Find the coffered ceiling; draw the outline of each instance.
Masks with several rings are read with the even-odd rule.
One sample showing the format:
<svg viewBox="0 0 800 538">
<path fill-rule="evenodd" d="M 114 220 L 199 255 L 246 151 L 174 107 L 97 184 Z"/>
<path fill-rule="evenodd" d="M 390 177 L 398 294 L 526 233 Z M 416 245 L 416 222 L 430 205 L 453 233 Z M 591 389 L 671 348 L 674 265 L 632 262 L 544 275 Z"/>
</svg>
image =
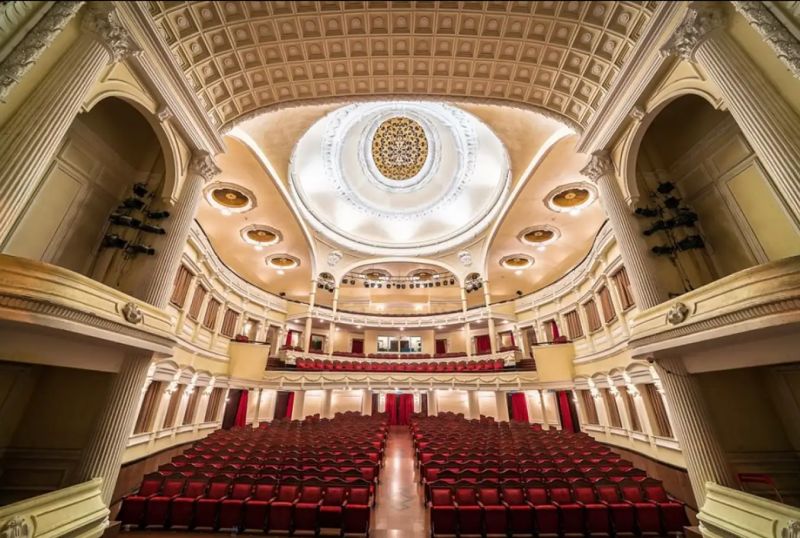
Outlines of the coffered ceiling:
<svg viewBox="0 0 800 538">
<path fill-rule="evenodd" d="M 256 111 L 305 102 L 373 98 L 417 97 L 512 104 L 536 108 L 559 117 L 578 129 L 586 125 L 645 27 L 656 2 L 572 1 L 560 2 L 392 1 L 150 2 L 150 11 L 186 76 L 216 124 L 223 128 Z"/>
</svg>

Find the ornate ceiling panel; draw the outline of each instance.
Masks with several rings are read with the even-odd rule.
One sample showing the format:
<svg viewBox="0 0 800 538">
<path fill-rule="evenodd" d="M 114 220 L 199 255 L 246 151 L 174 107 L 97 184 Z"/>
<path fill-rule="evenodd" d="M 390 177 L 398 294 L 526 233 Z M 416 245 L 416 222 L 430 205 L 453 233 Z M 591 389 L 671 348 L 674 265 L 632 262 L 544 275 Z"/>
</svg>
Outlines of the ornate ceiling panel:
<svg viewBox="0 0 800 538">
<path fill-rule="evenodd" d="M 150 11 L 178 62 L 215 123 L 223 127 L 264 108 L 344 98 L 382 98 L 413 95 L 460 100 L 491 100 L 540 108 L 577 127 L 585 126 L 639 37 L 652 12 L 655 2 L 576 1 L 554 2 L 358 1 L 182 2 L 150 1 Z"/>
</svg>

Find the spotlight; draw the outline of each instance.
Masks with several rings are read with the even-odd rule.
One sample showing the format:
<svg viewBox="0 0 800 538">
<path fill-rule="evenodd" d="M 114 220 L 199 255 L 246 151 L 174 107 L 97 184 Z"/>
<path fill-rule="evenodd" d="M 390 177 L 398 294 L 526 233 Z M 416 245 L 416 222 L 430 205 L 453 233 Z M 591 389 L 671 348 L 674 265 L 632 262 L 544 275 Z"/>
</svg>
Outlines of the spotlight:
<svg viewBox="0 0 800 538">
<path fill-rule="evenodd" d="M 162 211 L 148 211 L 147 214 L 147 218 L 157 220 L 161 220 L 169 217 L 170 215 L 169 211 L 164 210 Z"/>
<path fill-rule="evenodd" d="M 351 285 L 355 285 L 355 280 L 353 279 L 351 279 L 350 282 Z"/>
<path fill-rule="evenodd" d="M 364 283 L 364 287 L 367 288 L 369 287 L 369 283 L 365 281 Z"/>
<path fill-rule="evenodd" d="M 165 235 L 166 233 L 165 229 L 159 226 L 148 224 L 140 224 L 139 229 L 145 232 L 149 233 L 153 233 L 159 235 Z"/>
<path fill-rule="evenodd" d="M 155 249 L 147 245 L 139 244 L 134 244 L 127 247 L 128 252 L 136 254 L 145 254 L 151 256 L 155 254 Z"/>
<path fill-rule="evenodd" d="M 516 294 L 519 296 L 522 296 L 523 294 L 524 293 L 520 290 L 516 290 Z"/>
<path fill-rule="evenodd" d="M 119 213 L 114 212 L 110 215 L 109 219 L 111 224 L 125 226 L 133 228 L 138 228 L 141 224 L 141 220 Z"/>
<path fill-rule="evenodd" d="M 441 282 L 437 280 L 435 283 L 435 286 L 438 287 L 441 285 Z"/>
<path fill-rule="evenodd" d="M 322 289 L 323 285 L 320 283 L 318 283 L 318 289 Z"/>
<path fill-rule="evenodd" d="M 455 284 L 455 280 L 451 278 L 450 281 L 450 285 L 454 285 Z"/>
<path fill-rule="evenodd" d="M 124 249 L 128 245 L 128 241 L 114 234 L 104 236 L 102 244 L 102 248 L 111 248 Z"/>
<path fill-rule="evenodd" d="M 382 288 L 382 284 L 379 283 L 377 286 L 378 288 Z"/>
<path fill-rule="evenodd" d="M 135 183 L 132 188 L 134 194 L 139 197 L 143 197 L 147 195 L 149 192 L 147 188 L 145 183 Z"/>
<path fill-rule="evenodd" d="M 133 209 L 140 210 L 145 206 L 145 202 L 139 198 L 135 198 L 131 197 L 124 200 L 123 203 L 123 207 L 129 209 Z"/>
<path fill-rule="evenodd" d="M 280 292 L 279 295 L 281 297 L 285 297 L 286 295 L 286 293 L 284 292 Z"/>
</svg>

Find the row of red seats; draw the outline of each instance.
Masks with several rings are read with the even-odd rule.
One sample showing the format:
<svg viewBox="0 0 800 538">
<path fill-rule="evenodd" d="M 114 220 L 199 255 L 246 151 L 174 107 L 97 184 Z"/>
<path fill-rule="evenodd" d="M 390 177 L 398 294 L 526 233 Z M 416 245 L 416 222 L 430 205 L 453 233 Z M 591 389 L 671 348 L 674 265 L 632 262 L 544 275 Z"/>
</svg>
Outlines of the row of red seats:
<svg viewBox="0 0 800 538">
<path fill-rule="evenodd" d="M 431 491 L 431 522 L 433 535 L 518 535 L 585 536 L 634 534 L 683 535 L 683 525 L 689 525 L 683 504 L 670 499 L 659 481 L 649 479 L 643 482 L 624 481 L 619 483 L 608 481 L 592 483 L 585 481 L 569 483 L 561 481 L 549 482 L 505 483 L 500 486 L 488 484 L 462 484 L 434 487 Z"/>
<path fill-rule="evenodd" d="M 683 504 L 668 497 L 661 484 L 587 435 L 561 431 L 542 431 L 524 423 L 467 420 L 452 414 L 444 414 L 439 417 L 413 417 L 410 425 L 427 497 L 430 501 L 434 536 L 456 532 L 463 534 L 555 534 L 670 533 L 679 534 L 688 522 Z"/>
<path fill-rule="evenodd" d="M 426 363 L 388 363 L 310 359 L 298 358 L 296 362 L 296 368 L 303 370 L 350 371 L 397 372 L 463 372 L 486 371 L 498 371 L 504 369 L 504 361 L 500 359 L 493 360 L 436 362 Z"/>
<path fill-rule="evenodd" d="M 279 482 L 269 479 L 238 478 L 234 480 L 225 479 L 187 478 L 180 475 L 164 477 L 156 473 L 145 477 L 137 494 L 126 497 L 118 518 L 124 525 L 178 529 L 229 531 L 256 531 L 286 533 L 308 531 L 317 534 L 323 529 L 339 529 L 343 533 L 368 534 L 370 511 L 370 493 L 368 487 L 347 484 L 283 481 Z"/>
<path fill-rule="evenodd" d="M 220 430 L 195 443 L 186 451 L 144 479 L 137 493 L 124 497 L 118 518 L 126 525 L 165 528 L 180 527 L 219 530 L 257 530 L 281 532 L 304 530 L 316 533 L 321 526 L 363 534 L 368 532 L 370 504 L 373 497 L 381 463 L 388 426 L 382 417 L 364 417 L 356 413 L 344 413 L 329 421 L 311 417 L 303 421 L 276 420 L 267 427 Z"/>
</svg>

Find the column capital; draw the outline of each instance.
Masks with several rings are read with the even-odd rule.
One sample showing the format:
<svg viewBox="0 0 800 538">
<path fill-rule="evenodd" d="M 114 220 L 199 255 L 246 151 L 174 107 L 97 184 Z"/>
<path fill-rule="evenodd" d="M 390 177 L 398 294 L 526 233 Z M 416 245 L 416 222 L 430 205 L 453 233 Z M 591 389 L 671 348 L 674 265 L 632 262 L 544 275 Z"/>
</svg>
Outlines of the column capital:
<svg viewBox="0 0 800 538">
<path fill-rule="evenodd" d="M 212 180 L 213 178 L 221 173 L 221 169 L 216 164 L 208 152 L 203 150 L 197 150 L 193 152 L 189 167 L 190 171 L 200 176 L 207 182 Z"/>
<path fill-rule="evenodd" d="M 673 35 L 660 51 L 665 56 L 674 55 L 689 61 L 694 61 L 694 55 L 699 46 L 717 30 L 724 28 L 727 22 L 727 14 L 721 2 L 701 1 L 694 1 L 689 3 L 689 8 L 687 14 Z"/>
<path fill-rule="evenodd" d="M 85 31 L 92 34 L 110 52 L 113 64 L 125 59 L 128 55 L 139 53 L 140 50 L 127 30 L 120 23 L 114 6 L 109 2 L 92 3 L 87 7 L 80 27 Z"/>
<path fill-rule="evenodd" d="M 591 154 L 590 159 L 586 166 L 581 170 L 581 174 L 587 177 L 594 182 L 596 182 L 601 178 L 614 172 L 614 165 L 608 150 L 599 150 Z"/>
</svg>

